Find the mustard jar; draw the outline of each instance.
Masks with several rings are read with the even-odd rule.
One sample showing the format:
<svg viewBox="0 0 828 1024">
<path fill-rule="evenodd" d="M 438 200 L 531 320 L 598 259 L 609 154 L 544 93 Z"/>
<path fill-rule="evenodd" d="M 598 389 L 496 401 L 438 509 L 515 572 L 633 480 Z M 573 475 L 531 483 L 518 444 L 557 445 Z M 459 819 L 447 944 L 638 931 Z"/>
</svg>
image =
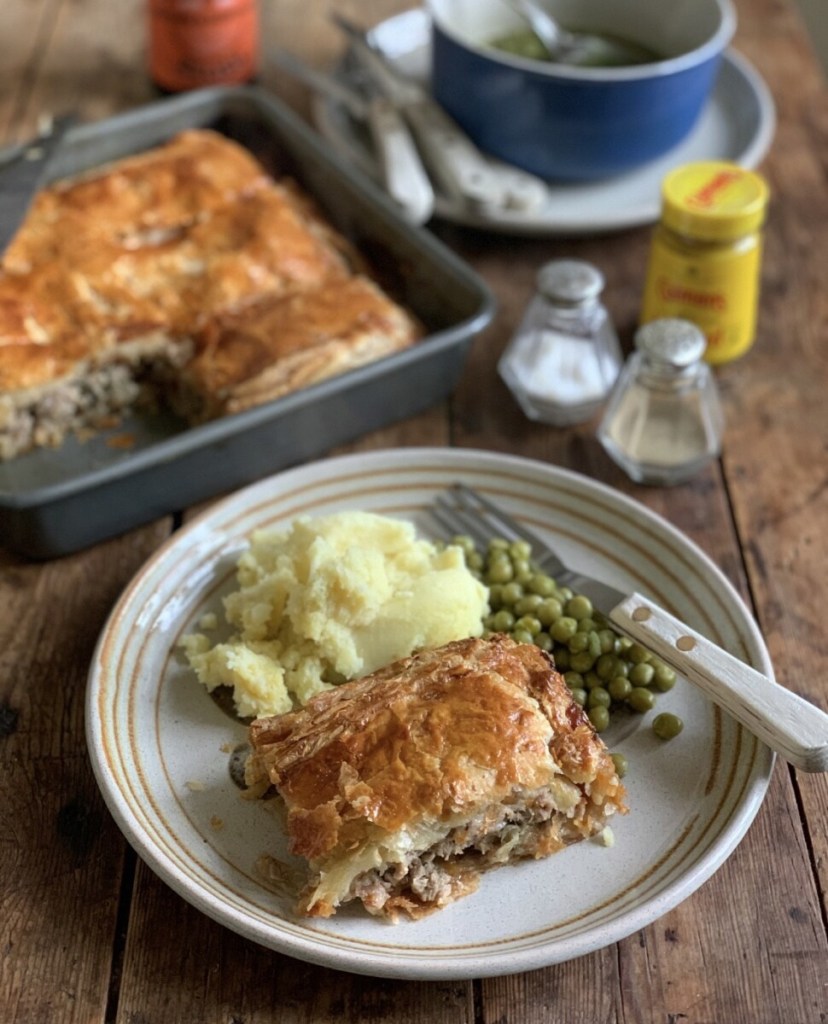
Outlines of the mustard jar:
<svg viewBox="0 0 828 1024">
<path fill-rule="evenodd" d="M 662 216 L 652 238 L 640 319 L 642 324 L 664 317 L 690 320 L 700 327 L 707 338 L 706 361 L 718 365 L 742 356 L 753 344 L 756 328 L 762 249 L 761 229 L 766 213 L 769 189 L 761 175 L 725 161 L 705 161 L 682 166 L 669 173 L 662 182 Z"/>
<path fill-rule="evenodd" d="M 720 453 L 723 428 L 723 417 L 712 369 L 703 360 L 707 340 L 699 327 L 687 321 L 665 317 L 645 325 L 635 333 L 635 350 L 625 364 L 598 429 L 598 439 L 612 459 L 635 481 L 644 484 L 671 485 L 684 482 Z"/>
<path fill-rule="evenodd" d="M 501 356 L 498 371 L 528 418 L 557 426 L 562 426 L 584 422 L 593 416 L 604 403 L 620 371 L 622 358 L 619 341 L 609 314 L 601 299 L 605 282 L 602 273 L 590 263 L 574 258 L 547 262 L 537 273 L 536 291 L 515 334 Z"/>
</svg>

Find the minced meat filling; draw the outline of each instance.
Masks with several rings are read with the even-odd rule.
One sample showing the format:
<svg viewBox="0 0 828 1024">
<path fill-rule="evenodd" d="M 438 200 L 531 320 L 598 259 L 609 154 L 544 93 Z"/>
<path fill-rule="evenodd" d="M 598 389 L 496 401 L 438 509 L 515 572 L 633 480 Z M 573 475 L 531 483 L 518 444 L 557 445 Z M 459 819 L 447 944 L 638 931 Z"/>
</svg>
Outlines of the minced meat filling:
<svg viewBox="0 0 828 1024">
<path fill-rule="evenodd" d="M 423 853 L 397 863 L 383 871 L 367 872 L 355 879 L 349 896 L 361 900 L 369 911 L 378 912 L 392 895 L 404 892 L 424 903 L 439 905 L 452 899 L 452 891 L 458 884 L 457 872 L 452 869 L 462 855 L 481 858 L 489 865 L 504 862 L 512 857 L 531 856 L 542 834 L 538 826 L 550 820 L 558 811 L 551 794 L 540 794 L 530 805 L 499 806 L 491 809 L 463 827 L 454 830 L 444 839 Z"/>
</svg>

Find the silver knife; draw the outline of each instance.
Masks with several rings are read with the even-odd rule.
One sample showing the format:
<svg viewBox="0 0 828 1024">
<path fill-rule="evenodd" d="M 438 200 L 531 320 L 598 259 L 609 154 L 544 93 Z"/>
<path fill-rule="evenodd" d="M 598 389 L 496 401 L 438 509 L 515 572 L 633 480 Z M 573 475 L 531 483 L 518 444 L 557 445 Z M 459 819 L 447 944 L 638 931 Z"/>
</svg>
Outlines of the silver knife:
<svg viewBox="0 0 828 1024">
<path fill-rule="evenodd" d="M 47 132 L 15 148 L 0 166 L 0 254 L 8 247 L 26 217 L 34 197 L 47 180 L 49 167 L 62 144 L 66 132 L 77 119 L 75 115 L 64 115 L 54 120 Z"/>
<path fill-rule="evenodd" d="M 328 96 L 346 109 L 351 116 L 366 123 L 369 130 L 384 188 L 400 207 L 407 220 L 415 224 L 424 224 L 429 220 L 434 210 L 435 198 L 434 190 L 407 124 L 392 103 L 375 88 L 370 88 L 367 96 L 343 82 L 314 69 L 289 52 L 278 48 L 272 48 L 268 55 L 274 63 L 318 92 Z"/>
<path fill-rule="evenodd" d="M 414 132 L 422 155 L 432 176 L 449 198 L 479 207 L 530 209 L 540 206 L 548 195 L 546 185 L 539 178 L 515 168 L 500 168 L 487 158 L 460 128 L 417 82 L 401 77 L 380 52 L 371 45 L 364 31 L 339 14 L 333 12 L 331 18 L 345 33 L 350 41 L 353 55 L 359 65 L 396 107 L 401 110 Z"/>
</svg>

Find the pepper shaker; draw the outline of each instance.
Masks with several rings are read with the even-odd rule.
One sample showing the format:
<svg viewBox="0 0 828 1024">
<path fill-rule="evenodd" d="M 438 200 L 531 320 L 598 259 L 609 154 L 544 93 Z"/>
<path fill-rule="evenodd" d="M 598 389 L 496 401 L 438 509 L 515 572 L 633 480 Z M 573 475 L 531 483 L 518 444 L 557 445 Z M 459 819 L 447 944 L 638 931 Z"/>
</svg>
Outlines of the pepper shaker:
<svg viewBox="0 0 828 1024">
<path fill-rule="evenodd" d="M 707 342 L 703 331 L 694 324 L 681 319 L 665 318 L 653 321 L 638 329 L 635 338 L 635 350 L 624 367 L 598 429 L 598 438 L 609 455 L 635 482 L 671 486 L 689 479 L 720 452 L 723 427 L 723 417 L 713 374 L 703 359 Z"/>
<path fill-rule="evenodd" d="M 585 261 L 569 259 L 552 261 L 542 267 L 537 276 L 537 289 L 515 334 L 501 357 L 498 366 L 499 373 L 529 418 L 558 426 L 580 423 L 592 417 L 605 401 L 620 371 L 622 360 L 619 342 L 609 314 L 600 300 L 605 281 L 599 270 Z"/>
</svg>

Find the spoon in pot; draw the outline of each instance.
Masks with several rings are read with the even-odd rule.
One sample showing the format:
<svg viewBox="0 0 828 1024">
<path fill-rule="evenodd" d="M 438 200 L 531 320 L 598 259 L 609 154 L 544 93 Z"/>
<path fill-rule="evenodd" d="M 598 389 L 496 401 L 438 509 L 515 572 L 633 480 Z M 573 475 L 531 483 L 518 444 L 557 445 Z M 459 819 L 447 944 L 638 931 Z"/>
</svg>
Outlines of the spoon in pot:
<svg viewBox="0 0 828 1024">
<path fill-rule="evenodd" d="M 619 38 L 602 35 L 570 32 L 559 25 L 546 9 L 533 0 L 502 0 L 512 9 L 522 16 L 529 24 L 548 52 L 551 62 L 582 66 L 623 66 L 650 63 L 658 58 L 646 48 Z"/>
</svg>

